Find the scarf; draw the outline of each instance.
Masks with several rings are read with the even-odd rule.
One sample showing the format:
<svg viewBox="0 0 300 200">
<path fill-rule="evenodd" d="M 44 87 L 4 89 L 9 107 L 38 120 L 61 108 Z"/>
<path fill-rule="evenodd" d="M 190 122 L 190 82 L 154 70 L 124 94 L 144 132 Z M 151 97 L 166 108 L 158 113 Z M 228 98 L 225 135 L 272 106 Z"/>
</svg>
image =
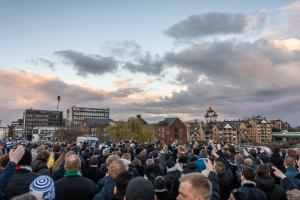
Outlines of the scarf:
<svg viewBox="0 0 300 200">
<path fill-rule="evenodd" d="M 82 176 L 81 172 L 77 170 L 68 170 L 70 171 L 66 171 L 64 174 L 64 177 L 69 176 Z"/>
<path fill-rule="evenodd" d="M 25 170 L 32 172 L 32 168 L 30 166 L 24 165 L 16 165 L 16 171 L 19 171 L 24 169 Z"/>
</svg>

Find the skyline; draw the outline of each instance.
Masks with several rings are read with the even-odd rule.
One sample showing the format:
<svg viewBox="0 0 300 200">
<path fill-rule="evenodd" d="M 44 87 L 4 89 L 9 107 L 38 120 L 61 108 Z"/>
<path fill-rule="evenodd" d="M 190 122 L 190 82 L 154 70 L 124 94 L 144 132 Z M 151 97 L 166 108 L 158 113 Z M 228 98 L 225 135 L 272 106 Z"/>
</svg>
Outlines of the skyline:
<svg viewBox="0 0 300 200">
<path fill-rule="evenodd" d="M 114 119 L 123 119 L 140 114 L 147 120 L 157 121 L 165 117 L 177 116 L 185 120 L 203 117 L 209 106 L 213 107 L 222 119 L 230 120 L 249 116 L 262 115 L 270 119 L 281 119 L 295 126 L 300 124 L 300 78 L 300 28 L 300 1 L 247 1 L 240 5 L 238 0 L 220 1 L 161 1 L 142 2 L 135 0 L 123 1 L 90 1 L 84 4 L 79 1 L 41 1 L 32 0 L 21 2 L 13 1 L 0 1 L 0 119 L 4 125 L 22 116 L 23 111 L 30 108 L 37 109 L 56 110 L 56 97 L 61 95 L 60 110 L 65 110 L 73 105 L 105 108 L 109 108 Z"/>
</svg>

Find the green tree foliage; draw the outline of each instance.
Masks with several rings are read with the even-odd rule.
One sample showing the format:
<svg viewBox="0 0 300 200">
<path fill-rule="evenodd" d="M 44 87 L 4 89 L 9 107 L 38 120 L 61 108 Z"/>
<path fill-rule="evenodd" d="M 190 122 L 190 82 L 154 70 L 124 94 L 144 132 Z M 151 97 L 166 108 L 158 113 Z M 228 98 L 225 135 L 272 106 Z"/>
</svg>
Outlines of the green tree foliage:
<svg viewBox="0 0 300 200">
<path fill-rule="evenodd" d="M 137 118 L 131 118 L 127 121 L 120 121 L 108 126 L 107 129 L 108 134 L 110 138 L 114 141 L 118 142 L 122 140 L 135 140 L 140 143 L 147 142 L 152 140 L 154 136 L 154 130 L 152 126 L 143 124 L 145 123 L 142 122 L 144 121 Z"/>
</svg>

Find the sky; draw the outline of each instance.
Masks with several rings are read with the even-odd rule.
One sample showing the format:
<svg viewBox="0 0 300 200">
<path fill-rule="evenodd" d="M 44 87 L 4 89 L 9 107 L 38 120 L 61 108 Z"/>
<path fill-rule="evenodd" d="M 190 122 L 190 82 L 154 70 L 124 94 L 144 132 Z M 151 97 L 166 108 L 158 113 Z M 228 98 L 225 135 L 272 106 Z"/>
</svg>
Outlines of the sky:
<svg viewBox="0 0 300 200">
<path fill-rule="evenodd" d="M 131 0 L 123 1 L 109 0 L 105 1 L 53 0 L 44 1 L 34 0 L 21 1 L 11 0 L 0 0 L 0 119 L 3 125 L 22 117 L 24 110 L 31 108 L 35 109 L 56 110 L 57 96 L 61 96 L 59 110 L 66 111 L 71 105 L 105 108 L 110 108 L 110 117 L 116 120 L 125 119 L 140 114 L 149 122 L 156 122 L 166 117 L 179 117 L 183 120 L 202 119 L 209 106 L 216 110 L 220 120 L 234 120 L 252 116 L 261 115 L 269 119 L 281 119 L 290 123 L 294 126 L 300 125 L 300 28 L 300 1 L 262 0 L 241 1 L 237 0 L 216 1 L 182 0 L 149 1 Z"/>
</svg>

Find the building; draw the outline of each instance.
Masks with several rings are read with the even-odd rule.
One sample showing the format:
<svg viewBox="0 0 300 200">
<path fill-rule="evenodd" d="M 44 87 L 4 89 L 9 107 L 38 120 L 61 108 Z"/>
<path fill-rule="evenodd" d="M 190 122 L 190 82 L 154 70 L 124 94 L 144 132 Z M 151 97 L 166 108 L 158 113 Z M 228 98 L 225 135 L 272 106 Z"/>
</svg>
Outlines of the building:
<svg viewBox="0 0 300 200">
<path fill-rule="evenodd" d="M 109 108 L 102 109 L 100 108 L 90 108 L 73 106 L 71 108 L 67 109 L 67 126 L 68 128 L 72 128 L 79 129 L 85 119 L 109 119 Z"/>
<path fill-rule="evenodd" d="M 276 119 L 278 120 L 272 120 L 270 121 L 272 125 L 272 130 L 276 132 L 279 132 L 285 130 L 289 130 L 290 126 L 288 122 L 284 122 L 280 119 Z"/>
<path fill-rule="evenodd" d="M 0 127 L 0 140 L 2 140 L 8 137 L 8 131 L 9 131 L 8 127 Z"/>
<path fill-rule="evenodd" d="M 216 127 L 218 115 L 210 106 L 204 116 L 205 122 L 202 122 L 201 125 L 199 132 L 200 136 L 200 141 L 205 142 L 207 142 L 211 140 L 215 140 L 220 137 L 219 136 L 218 130 L 219 131 Z"/>
<path fill-rule="evenodd" d="M 33 131 L 34 127 L 40 128 L 41 127 L 55 127 L 58 129 L 63 126 L 62 125 L 63 113 L 62 111 L 40 110 L 28 109 L 23 114 L 23 121 L 24 123 L 23 128 L 23 132 L 25 139 L 31 140 L 32 138 Z"/>
<path fill-rule="evenodd" d="M 33 127 L 32 134 L 33 135 L 32 140 L 35 141 L 40 141 L 38 140 L 44 141 L 51 140 L 53 137 L 56 131 L 58 131 L 58 128 L 56 127 L 46 126 L 44 127 Z"/>
<path fill-rule="evenodd" d="M 199 121 L 195 119 L 195 120 L 185 122 L 187 129 L 187 141 L 189 142 L 193 142 L 200 141 L 200 121 Z"/>
<path fill-rule="evenodd" d="M 8 126 L 9 128 L 9 137 L 15 138 L 19 139 L 23 137 L 23 119 L 19 119 L 16 121 L 12 121 L 10 125 Z"/>
<path fill-rule="evenodd" d="M 205 119 L 206 124 L 207 123 L 210 123 L 217 122 L 218 115 L 210 106 L 206 113 L 204 117 Z"/>
<path fill-rule="evenodd" d="M 187 128 L 185 124 L 178 118 L 167 118 L 162 121 L 161 121 L 156 124 L 154 124 L 154 128 L 155 136 L 156 140 L 158 140 L 162 143 L 167 144 L 171 144 L 175 142 L 175 143 L 182 144 L 186 144 L 187 142 Z"/>
<path fill-rule="evenodd" d="M 80 127 L 81 133 L 83 135 L 92 135 L 97 137 L 101 140 L 99 141 L 107 141 L 108 139 L 108 134 L 106 129 L 110 124 L 114 123 L 112 119 L 85 119 Z"/>
<path fill-rule="evenodd" d="M 253 117 L 248 120 L 250 125 L 251 125 L 251 129 L 249 132 L 249 138 L 251 141 L 259 143 L 264 142 L 271 142 L 272 138 L 272 126 L 271 122 L 270 122 L 263 117 L 259 116 L 255 117 Z"/>
</svg>

